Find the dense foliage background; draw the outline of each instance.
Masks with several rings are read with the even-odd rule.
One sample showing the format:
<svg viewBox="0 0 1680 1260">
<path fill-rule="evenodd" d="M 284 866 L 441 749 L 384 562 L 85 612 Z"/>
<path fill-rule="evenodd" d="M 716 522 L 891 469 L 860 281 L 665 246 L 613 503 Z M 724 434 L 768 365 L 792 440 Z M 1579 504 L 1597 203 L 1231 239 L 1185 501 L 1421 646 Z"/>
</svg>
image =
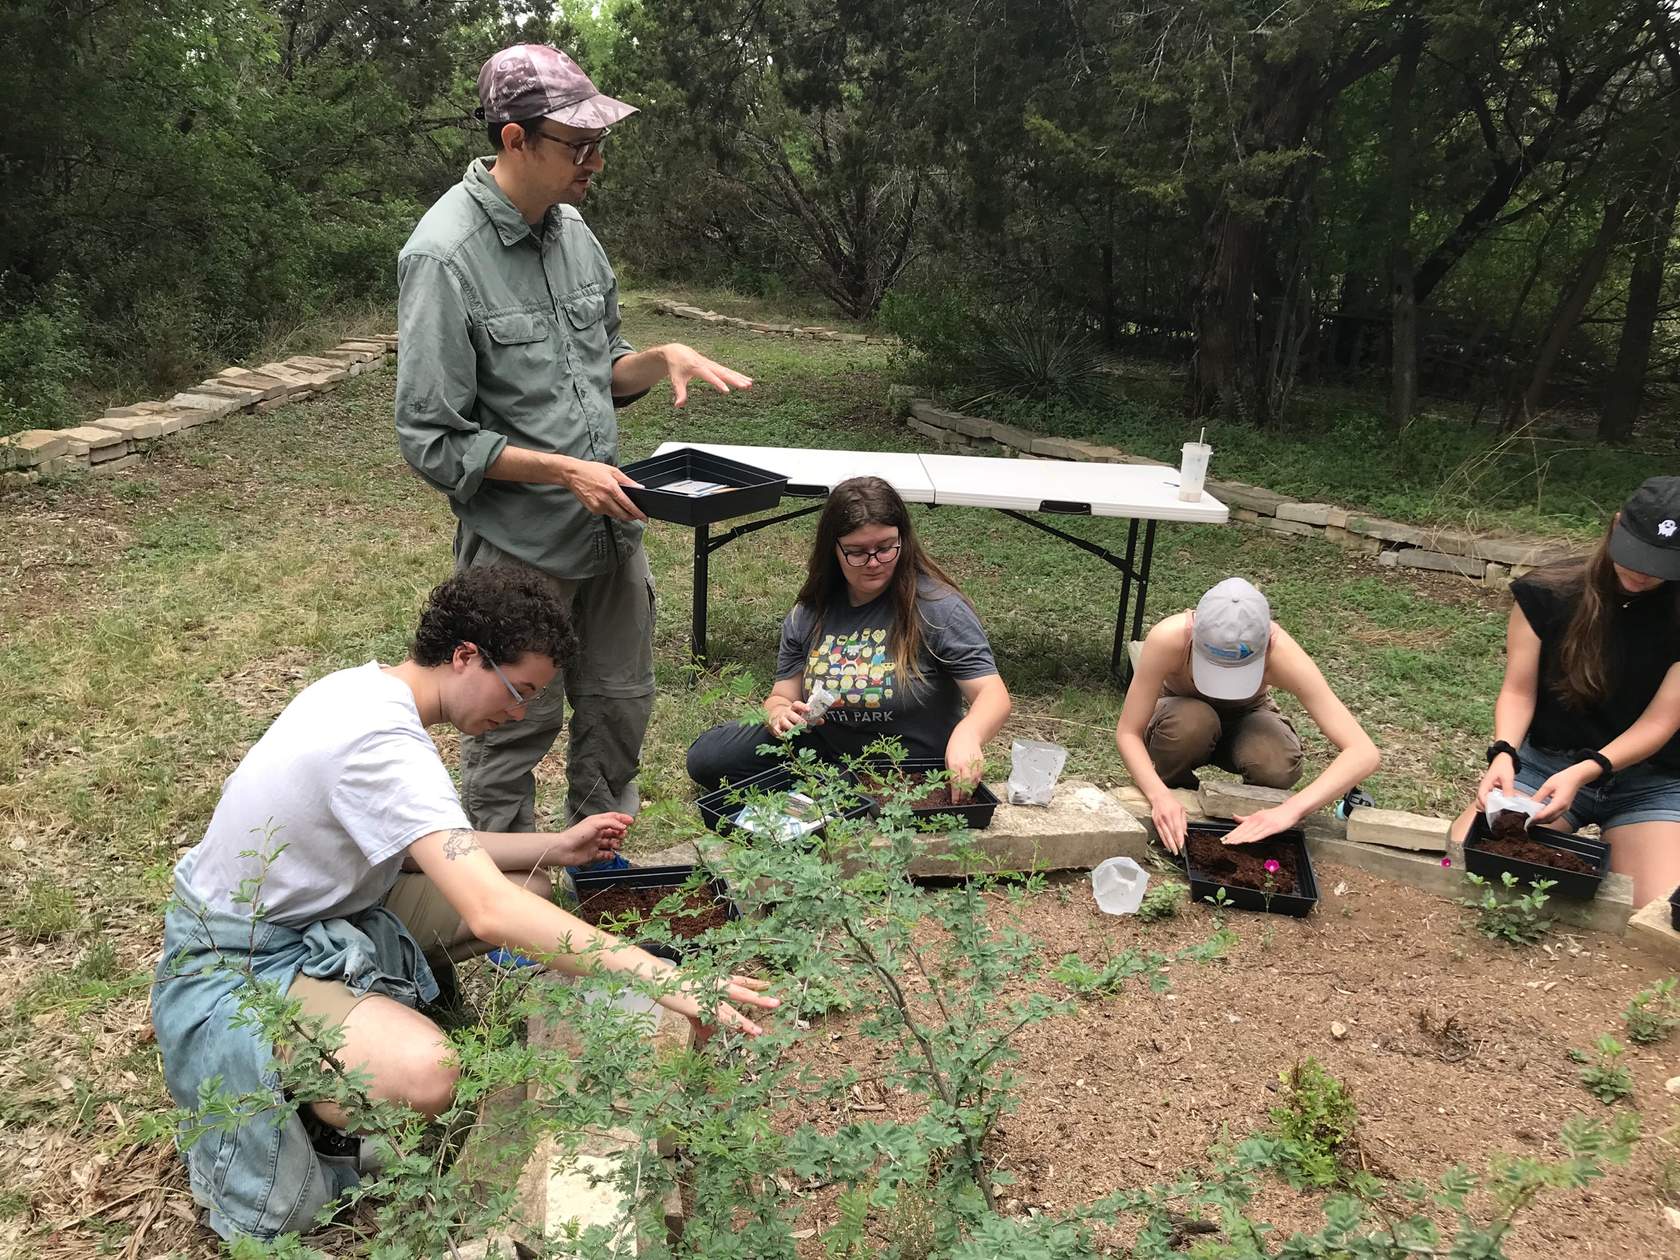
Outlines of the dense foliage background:
<svg viewBox="0 0 1680 1260">
<path fill-rule="evenodd" d="M 538 12 L 500 0 L 14 0 L 0 15 L 0 43 L 17 50 L 0 74 L 0 429 L 73 421 L 72 386 L 101 378 L 161 388 L 251 348 L 273 330 L 348 301 L 390 301 L 395 253 L 419 213 L 486 145 L 468 117 L 478 63 L 501 43 L 548 37 L 575 52 L 603 88 L 644 106 L 614 139 L 588 214 L 633 279 L 726 285 L 759 296 L 815 291 L 849 317 L 881 320 L 948 370 L 1117 349 L 1182 361 L 1188 410 L 1261 426 L 1291 425 L 1298 384 L 1343 381 L 1386 395 L 1389 423 L 1406 424 L 1423 393 L 1472 400 L 1480 417 L 1514 425 L 1562 406 L 1595 414 L 1599 441 L 1626 442 L 1673 426 L 1680 369 L 1680 293 L 1671 247 L 1680 167 L 1680 14 L 1651 0 L 1407 0 L 1194 0 L 888 2 L 884 0 L 563 0 Z"/>
</svg>

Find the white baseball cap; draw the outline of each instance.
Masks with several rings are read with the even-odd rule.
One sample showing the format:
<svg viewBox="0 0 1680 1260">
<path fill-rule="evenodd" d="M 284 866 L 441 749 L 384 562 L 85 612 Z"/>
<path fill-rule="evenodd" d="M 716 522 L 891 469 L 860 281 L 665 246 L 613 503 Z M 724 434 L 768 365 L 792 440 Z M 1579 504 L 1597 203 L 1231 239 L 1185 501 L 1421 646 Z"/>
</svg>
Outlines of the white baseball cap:
<svg viewBox="0 0 1680 1260">
<path fill-rule="evenodd" d="M 1212 699 L 1237 700 L 1255 696 L 1261 689 L 1272 624 L 1268 600 L 1257 588 L 1241 577 L 1229 577 L 1210 589 L 1198 604 L 1192 624 L 1191 677 L 1200 693 Z"/>
</svg>

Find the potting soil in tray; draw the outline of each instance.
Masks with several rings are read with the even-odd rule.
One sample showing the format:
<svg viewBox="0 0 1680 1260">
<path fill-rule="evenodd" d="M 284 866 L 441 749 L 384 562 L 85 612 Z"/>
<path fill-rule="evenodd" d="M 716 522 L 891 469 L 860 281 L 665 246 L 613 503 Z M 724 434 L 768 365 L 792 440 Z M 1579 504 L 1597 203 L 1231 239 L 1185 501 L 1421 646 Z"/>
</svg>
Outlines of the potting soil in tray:
<svg viewBox="0 0 1680 1260">
<path fill-rule="evenodd" d="M 589 893 L 578 905 L 577 916 L 592 926 L 600 926 L 603 921 L 635 913 L 644 921 L 660 918 L 667 923 L 673 935 L 682 939 L 691 939 L 728 921 L 728 906 L 711 887 L 690 890 L 686 893 L 683 912 L 671 918 L 655 914 L 655 907 L 674 891 L 672 887 L 616 886 Z"/>
<path fill-rule="evenodd" d="M 1191 829 L 1184 845 L 1192 867 L 1219 884 L 1250 889 L 1273 895 L 1294 895 L 1300 891 L 1297 863 L 1299 850 L 1295 845 L 1269 843 L 1264 841 L 1243 845 L 1225 845 L 1220 835 Z M 1268 873 L 1264 865 L 1267 860 L 1276 860 L 1280 868 L 1274 873 Z"/>
<path fill-rule="evenodd" d="M 859 773 L 858 787 L 861 794 L 878 797 L 894 790 L 919 793 L 908 803 L 911 810 L 924 810 L 951 806 L 953 802 L 952 791 L 948 783 L 923 790 L 930 772 L 907 771 L 902 774 L 902 786 L 896 783 L 893 776 L 878 776 L 866 770 Z"/>
<path fill-rule="evenodd" d="M 1482 837 L 1476 841 L 1475 847 L 1484 851 L 1536 865 L 1596 876 L 1600 872 L 1597 865 L 1578 854 L 1537 841 L 1520 828 L 1517 835 L 1500 834 L 1496 827 L 1494 835 Z M 1510 816 L 1502 813 L 1501 818 Z"/>
</svg>

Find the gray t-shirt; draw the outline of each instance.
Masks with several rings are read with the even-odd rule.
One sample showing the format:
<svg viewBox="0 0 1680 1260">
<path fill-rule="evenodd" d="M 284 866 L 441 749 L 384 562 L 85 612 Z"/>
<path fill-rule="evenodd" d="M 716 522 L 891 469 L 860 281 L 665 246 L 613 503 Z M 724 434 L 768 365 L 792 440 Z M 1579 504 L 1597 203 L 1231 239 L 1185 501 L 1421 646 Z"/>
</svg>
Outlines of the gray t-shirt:
<svg viewBox="0 0 1680 1260">
<path fill-rule="evenodd" d="M 818 731 L 836 754 L 855 756 L 874 739 L 897 736 L 910 756 L 943 759 L 950 734 L 964 715 L 964 703 L 956 682 L 998 673 L 990 644 L 972 607 L 958 593 L 924 576 L 918 584 L 918 608 L 922 626 L 921 681 L 905 686 L 898 663 L 890 657 L 889 634 L 894 608 L 887 595 L 855 608 L 844 598 L 825 612 L 818 637 L 814 614 L 803 605 L 796 605 L 783 622 L 776 672 L 777 680 L 802 677 L 805 698 L 819 683 L 838 697 Z"/>
<path fill-rule="evenodd" d="M 178 867 L 190 889 L 212 907 L 236 909 L 235 893 L 262 874 L 255 894 L 267 920 L 292 928 L 358 913 L 382 901 L 394 883 L 407 847 L 434 831 L 470 827 L 448 772 L 421 722 L 410 687 L 371 662 L 323 677 L 296 696 L 228 778 L 203 840 L 183 857 Z M 257 853 L 269 853 L 285 845 L 264 874 Z"/>
</svg>

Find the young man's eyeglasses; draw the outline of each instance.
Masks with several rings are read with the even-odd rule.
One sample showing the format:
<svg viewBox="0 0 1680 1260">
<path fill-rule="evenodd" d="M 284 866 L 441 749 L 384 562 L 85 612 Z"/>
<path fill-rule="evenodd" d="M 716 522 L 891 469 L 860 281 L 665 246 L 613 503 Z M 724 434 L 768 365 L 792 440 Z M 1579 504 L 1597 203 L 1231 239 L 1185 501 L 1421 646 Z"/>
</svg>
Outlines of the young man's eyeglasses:
<svg viewBox="0 0 1680 1260">
<path fill-rule="evenodd" d="M 485 663 L 491 668 L 513 698 L 513 703 L 508 706 L 509 710 L 526 707 L 536 702 L 544 695 L 546 688 L 535 691 L 528 696 L 521 693 L 493 661 L 481 652 L 480 654 Z"/>
<path fill-rule="evenodd" d="M 884 565 L 892 561 L 899 554 L 903 542 L 896 540 L 888 544 L 872 549 L 853 549 L 841 547 L 841 553 L 846 563 L 852 567 L 865 567 L 872 558 Z"/>
<path fill-rule="evenodd" d="M 540 128 L 535 128 L 535 134 L 546 140 L 567 147 L 571 152 L 574 165 L 582 166 L 589 161 L 591 157 L 602 150 L 605 141 L 611 132 L 611 128 L 605 129 L 598 134 L 585 140 L 575 141 L 556 136 Z"/>
</svg>

